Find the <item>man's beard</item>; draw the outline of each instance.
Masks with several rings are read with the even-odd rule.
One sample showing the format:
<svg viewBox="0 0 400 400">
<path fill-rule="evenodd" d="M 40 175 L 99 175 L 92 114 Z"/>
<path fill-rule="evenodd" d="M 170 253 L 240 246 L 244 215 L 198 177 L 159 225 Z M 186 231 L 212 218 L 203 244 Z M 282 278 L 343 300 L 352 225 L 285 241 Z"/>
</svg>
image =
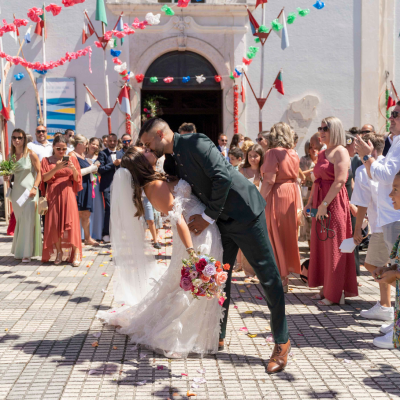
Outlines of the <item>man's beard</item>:
<svg viewBox="0 0 400 400">
<path fill-rule="evenodd" d="M 153 150 L 153 154 L 157 157 L 157 159 L 161 158 L 164 154 L 163 149 L 155 149 L 157 150 Z"/>
</svg>

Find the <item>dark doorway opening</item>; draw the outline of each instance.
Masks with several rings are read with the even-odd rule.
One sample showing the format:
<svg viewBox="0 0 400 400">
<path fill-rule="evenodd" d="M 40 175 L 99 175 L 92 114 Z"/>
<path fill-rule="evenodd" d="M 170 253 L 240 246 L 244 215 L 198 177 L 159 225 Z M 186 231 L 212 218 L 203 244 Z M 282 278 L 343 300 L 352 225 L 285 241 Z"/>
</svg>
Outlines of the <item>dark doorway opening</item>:
<svg viewBox="0 0 400 400">
<path fill-rule="evenodd" d="M 175 51 L 162 55 L 151 64 L 146 73 L 141 94 L 141 105 L 147 97 L 156 95 L 163 98 L 158 99 L 161 112 L 160 116 L 168 123 L 173 131 L 177 132 L 180 125 L 185 122 L 195 124 L 198 132 L 206 134 L 216 144 L 219 133 L 223 132 L 222 115 L 222 92 L 220 84 L 213 79 L 217 72 L 210 62 L 198 54 L 190 51 L 181 52 Z M 196 76 L 202 74 L 207 79 L 201 84 L 196 83 Z M 168 76 L 174 77 L 174 81 L 170 84 L 164 83 L 163 79 Z M 150 83 L 150 77 L 158 77 L 158 82 Z M 190 77 L 190 82 L 183 82 L 182 77 Z"/>
</svg>

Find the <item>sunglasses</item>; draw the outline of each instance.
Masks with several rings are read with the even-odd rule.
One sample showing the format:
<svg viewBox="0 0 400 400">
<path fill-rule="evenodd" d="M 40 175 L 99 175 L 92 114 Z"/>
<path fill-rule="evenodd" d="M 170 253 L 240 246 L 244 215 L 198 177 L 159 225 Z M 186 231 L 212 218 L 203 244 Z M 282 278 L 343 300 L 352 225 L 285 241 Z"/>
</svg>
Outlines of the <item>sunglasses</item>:
<svg viewBox="0 0 400 400">
<path fill-rule="evenodd" d="M 221 142 L 226 143 L 228 142 L 228 140 L 224 140 L 220 139 Z"/>
<path fill-rule="evenodd" d="M 13 136 L 12 135 L 12 140 L 22 140 L 25 138 L 22 136 L 17 136 L 19 137 Z"/>
<path fill-rule="evenodd" d="M 121 142 L 124 144 L 129 144 L 133 141 L 129 140 L 125 140 Z"/>
<path fill-rule="evenodd" d="M 391 114 L 391 118 L 395 118 L 394 119 L 398 117 L 400 113 L 397 111 L 392 111 Z"/>
<path fill-rule="evenodd" d="M 366 130 L 358 132 L 361 134 L 365 134 L 373 132 L 370 130 Z"/>
<path fill-rule="evenodd" d="M 46 130 L 37 130 L 36 133 L 46 133 Z"/>
<path fill-rule="evenodd" d="M 256 141 L 258 142 L 260 142 L 264 139 L 260 138 L 257 138 Z"/>
<path fill-rule="evenodd" d="M 66 148 L 56 147 L 55 149 L 58 151 L 65 151 L 68 149 Z"/>
<path fill-rule="evenodd" d="M 324 127 L 318 127 L 318 131 L 321 132 L 322 131 L 326 132 L 330 129 L 326 126 Z"/>
</svg>

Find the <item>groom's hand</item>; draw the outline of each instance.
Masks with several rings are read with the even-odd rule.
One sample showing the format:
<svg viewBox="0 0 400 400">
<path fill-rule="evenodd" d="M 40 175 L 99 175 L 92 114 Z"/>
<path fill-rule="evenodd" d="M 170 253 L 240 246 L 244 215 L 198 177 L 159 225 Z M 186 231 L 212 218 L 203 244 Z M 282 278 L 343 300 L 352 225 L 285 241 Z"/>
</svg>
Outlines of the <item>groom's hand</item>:
<svg viewBox="0 0 400 400">
<path fill-rule="evenodd" d="M 209 225 L 209 223 L 203 219 L 201 215 L 197 214 L 196 215 L 192 215 L 190 218 L 189 224 L 188 226 L 190 231 L 197 235 L 201 234 L 203 230 L 207 228 Z"/>
</svg>

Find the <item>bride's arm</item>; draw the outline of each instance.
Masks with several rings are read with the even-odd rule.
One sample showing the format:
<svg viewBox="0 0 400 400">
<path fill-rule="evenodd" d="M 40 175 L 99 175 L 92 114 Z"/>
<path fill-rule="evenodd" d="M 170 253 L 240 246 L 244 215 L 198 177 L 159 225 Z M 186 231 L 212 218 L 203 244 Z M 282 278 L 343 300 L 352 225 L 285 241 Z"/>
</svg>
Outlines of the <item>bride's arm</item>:
<svg viewBox="0 0 400 400">
<path fill-rule="evenodd" d="M 173 206 L 174 198 L 171 193 L 167 182 L 161 181 L 154 181 L 145 188 L 145 192 L 147 197 L 155 209 L 167 215 L 171 211 L 173 210 Z M 179 236 L 186 249 L 193 248 L 192 240 L 189 229 L 185 220 L 181 215 L 180 221 L 176 223 Z"/>
</svg>

